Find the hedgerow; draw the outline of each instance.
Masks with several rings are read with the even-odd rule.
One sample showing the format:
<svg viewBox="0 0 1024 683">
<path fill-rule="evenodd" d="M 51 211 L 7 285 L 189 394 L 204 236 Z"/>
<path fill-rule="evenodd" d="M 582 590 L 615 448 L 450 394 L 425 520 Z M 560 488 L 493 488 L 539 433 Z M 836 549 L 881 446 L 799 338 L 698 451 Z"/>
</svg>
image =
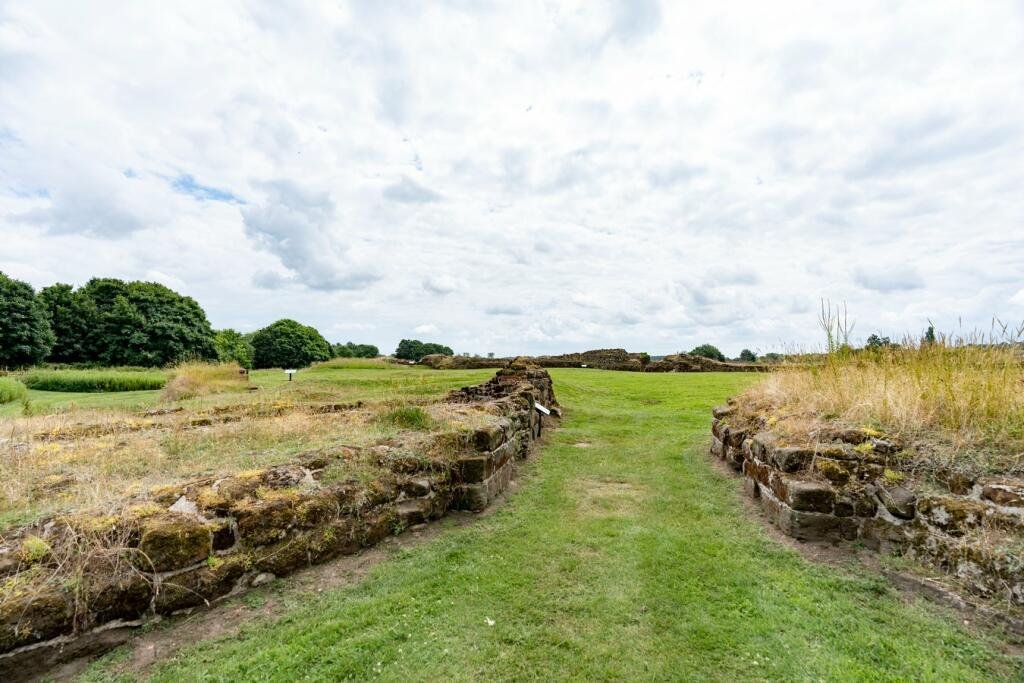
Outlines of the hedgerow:
<svg viewBox="0 0 1024 683">
<path fill-rule="evenodd" d="M 37 370 L 26 373 L 23 379 L 24 385 L 32 389 L 44 391 L 75 392 L 110 392 L 151 390 L 162 389 L 168 380 L 163 372 L 147 370 L 143 371 L 115 370 Z"/>
</svg>

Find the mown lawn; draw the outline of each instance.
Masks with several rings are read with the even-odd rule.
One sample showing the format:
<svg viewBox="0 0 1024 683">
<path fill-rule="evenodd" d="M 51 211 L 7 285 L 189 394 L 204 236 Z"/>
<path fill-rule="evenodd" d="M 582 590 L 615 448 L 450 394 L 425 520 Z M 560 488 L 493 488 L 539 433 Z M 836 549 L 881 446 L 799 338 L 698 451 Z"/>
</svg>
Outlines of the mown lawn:
<svg viewBox="0 0 1024 683">
<path fill-rule="evenodd" d="M 867 574 L 815 565 L 770 540 L 741 510 L 739 480 L 714 471 L 705 456 L 710 407 L 752 380 L 750 376 L 731 374 L 646 375 L 585 370 L 555 370 L 556 393 L 568 412 L 563 424 L 527 469 L 525 482 L 507 504 L 489 516 L 381 564 L 361 584 L 310 597 L 275 622 L 251 623 L 232 636 L 194 646 L 149 672 L 155 680 L 565 680 L 943 680 L 1013 679 L 1020 674 L 1017 662 L 995 653 L 993 636 L 980 640 L 958 628 L 954 615 L 925 605 L 904 603 L 882 580 Z M 116 666 L 117 656 L 89 671 L 88 678 L 107 680 Z"/>
</svg>

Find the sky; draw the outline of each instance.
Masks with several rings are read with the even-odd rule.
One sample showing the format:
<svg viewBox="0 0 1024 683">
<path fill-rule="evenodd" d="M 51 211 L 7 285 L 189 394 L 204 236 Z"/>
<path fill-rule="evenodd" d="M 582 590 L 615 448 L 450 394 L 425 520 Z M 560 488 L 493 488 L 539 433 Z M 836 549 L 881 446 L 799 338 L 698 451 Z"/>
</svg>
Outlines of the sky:
<svg viewBox="0 0 1024 683">
<path fill-rule="evenodd" d="M 664 355 L 710 341 L 733 357 L 745 346 L 763 352 L 821 345 L 816 319 L 822 299 L 845 303 L 858 341 L 870 334 L 918 334 L 932 321 L 940 331 L 988 330 L 994 317 L 1012 324 L 1024 320 L 1024 2 L 660 2 L 653 0 L 471 2 L 71 2 L 0 0 L 0 270 L 39 288 L 59 281 L 79 285 L 95 275 L 156 281 L 197 299 L 215 327 L 252 331 L 285 316 L 316 326 L 329 340 L 373 343 L 389 353 L 401 338 L 418 338 L 481 354 L 558 353 L 613 346 Z"/>
</svg>

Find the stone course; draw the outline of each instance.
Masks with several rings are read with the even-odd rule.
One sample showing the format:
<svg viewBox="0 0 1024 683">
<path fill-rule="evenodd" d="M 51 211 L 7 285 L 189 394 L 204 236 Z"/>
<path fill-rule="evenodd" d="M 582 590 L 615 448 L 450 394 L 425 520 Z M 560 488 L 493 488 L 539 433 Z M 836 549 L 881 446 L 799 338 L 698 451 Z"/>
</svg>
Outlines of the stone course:
<svg viewBox="0 0 1024 683">
<path fill-rule="evenodd" d="M 740 420 L 736 402 L 714 408 L 710 452 L 743 474 L 746 492 L 758 501 L 770 521 L 785 534 L 801 540 L 860 540 L 871 549 L 911 555 L 950 574 L 968 591 L 1024 606 L 1024 479 L 1010 476 L 973 477 L 962 472 L 923 481 L 902 470 L 902 445 L 871 430 L 837 427 L 813 432 L 807 444 L 788 444 L 770 429 L 766 418 Z"/>
<path fill-rule="evenodd" d="M 131 628 L 153 618 L 196 608 L 297 569 L 356 552 L 406 528 L 440 518 L 452 509 L 482 511 L 510 484 L 516 461 L 529 455 L 531 444 L 540 436 L 544 419 L 534 407 L 538 402 L 557 411 L 551 380 L 545 370 L 520 366 L 502 369 L 488 383 L 451 392 L 446 401 L 475 404 L 496 418 L 493 423 L 465 435 L 451 458 L 427 458 L 386 444 L 361 450 L 347 446 L 308 453 L 290 463 L 222 478 L 206 478 L 154 489 L 141 499 L 128 502 L 115 514 L 82 513 L 56 518 L 23 530 L 0 545 L 0 680 L 15 680 L 71 657 L 110 648 L 130 636 Z M 323 474 L 334 462 L 369 453 L 390 473 L 367 485 L 352 481 L 323 481 Z M 75 579 L 53 580 L 62 562 L 79 566 Z"/>
</svg>

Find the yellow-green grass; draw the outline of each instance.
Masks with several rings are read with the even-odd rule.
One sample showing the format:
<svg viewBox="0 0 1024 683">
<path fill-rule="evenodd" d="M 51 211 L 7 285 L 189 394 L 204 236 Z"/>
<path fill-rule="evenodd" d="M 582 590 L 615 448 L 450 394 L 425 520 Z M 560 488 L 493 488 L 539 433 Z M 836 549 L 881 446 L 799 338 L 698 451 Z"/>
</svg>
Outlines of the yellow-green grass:
<svg viewBox="0 0 1024 683">
<path fill-rule="evenodd" d="M 163 399 L 171 401 L 192 398 L 199 396 L 219 393 L 245 391 L 249 389 L 249 378 L 236 362 L 220 363 L 188 362 L 176 366 L 171 372 L 166 385 L 163 389 Z"/>
<path fill-rule="evenodd" d="M 88 672 L 83 680 L 226 681 L 242 680 L 529 681 L 576 680 L 669 681 L 973 681 L 1020 680 L 1019 661 L 1000 654 L 996 635 L 970 635 L 953 613 L 902 598 L 883 580 L 861 569 L 815 565 L 769 538 L 760 523 L 744 514 L 740 479 L 716 470 L 707 456 L 709 409 L 757 379 L 745 374 L 644 374 L 558 368 L 551 371 L 566 417 L 536 458 L 526 464 L 525 479 L 505 506 L 467 527 L 453 527 L 429 543 L 399 552 L 353 586 L 284 599 L 278 618 L 255 619 L 212 640 L 196 643 L 141 675 L 124 670 L 125 653 L 115 653 Z"/>
<path fill-rule="evenodd" d="M 165 372 L 153 370 L 87 369 L 83 370 L 73 369 L 40 369 L 26 372 L 21 379 L 28 388 L 41 391 L 70 392 L 89 392 L 104 393 L 126 391 L 154 390 L 163 388 L 168 377 Z"/>
<path fill-rule="evenodd" d="M 931 344 L 912 344 L 873 352 L 838 351 L 827 355 L 819 365 L 782 369 L 769 375 L 767 380 L 747 392 L 744 402 L 775 415 L 773 428 L 798 438 L 822 421 L 836 421 L 853 426 L 867 426 L 896 437 L 906 444 L 923 443 L 919 456 L 939 460 L 948 465 L 990 471 L 1009 471 L 1024 468 L 1024 363 L 1019 346 L 983 344 L 941 338 Z"/>
<path fill-rule="evenodd" d="M 27 394 L 27 390 L 24 384 L 16 379 L 11 377 L 0 376 L 0 405 L 14 402 L 23 399 Z"/>
<path fill-rule="evenodd" d="M 227 474 L 286 462 L 300 452 L 331 445 L 363 445 L 393 437 L 407 429 L 442 431 L 472 425 L 475 414 L 457 414 L 437 402 L 450 389 L 481 382 L 493 375 L 493 370 L 439 373 L 428 368 L 378 364 L 372 368 L 353 366 L 302 370 L 293 382 L 281 381 L 276 371 L 252 372 L 252 381 L 259 391 L 218 393 L 174 401 L 162 401 L 160 391 L 83 394 L 29 391 L 29 416 L 20 402 L 0 409 L 0 477 L 0 530 L 38 519 L 56 510 L 110 505 L 155 486 L 197 477 Z M 361 408 L 325 414 L 316 413 L 314 406 L 365 403 Z M 403 420 L 380 419 L 392 410 L 403 410 L 420 418 L 414 426 Z"/>
</svg>

